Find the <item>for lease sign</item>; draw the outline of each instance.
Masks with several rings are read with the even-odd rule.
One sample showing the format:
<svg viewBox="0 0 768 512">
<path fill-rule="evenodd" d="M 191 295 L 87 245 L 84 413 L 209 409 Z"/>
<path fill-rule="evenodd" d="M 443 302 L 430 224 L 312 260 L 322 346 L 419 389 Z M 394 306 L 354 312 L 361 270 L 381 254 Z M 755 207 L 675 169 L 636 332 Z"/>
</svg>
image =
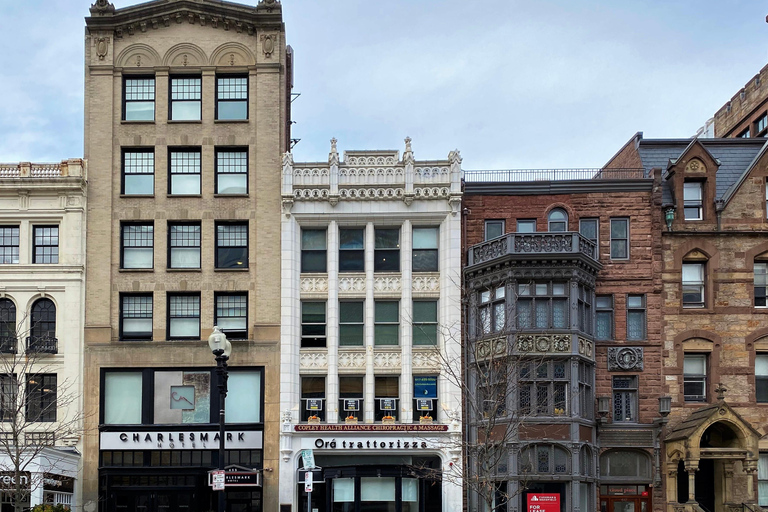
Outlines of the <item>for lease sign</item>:
<svg viewBox="0 0 768 512">
<path fill-rule="evenodd" d="M 527 498 L 527 512 L 560 512 L 560 494 L 536 494 L 530 493 Z"/>
</svg>

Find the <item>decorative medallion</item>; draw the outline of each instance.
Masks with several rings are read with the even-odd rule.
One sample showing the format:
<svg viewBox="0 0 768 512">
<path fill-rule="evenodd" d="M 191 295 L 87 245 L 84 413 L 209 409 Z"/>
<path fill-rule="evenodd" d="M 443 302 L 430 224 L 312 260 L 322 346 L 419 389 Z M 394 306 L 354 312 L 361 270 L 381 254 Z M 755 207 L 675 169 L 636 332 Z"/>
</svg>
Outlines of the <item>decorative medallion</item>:
<svg viewBox="0 0 768 512">
<path fill-rule="evenodd" d="M 96 52 L 99 60 L 104 60 L 107 54 L 108 50 L 108 45 L 109 41 L 108 38 L 100 37 L 102 38 L 98 38 L 96 45 Z"/>
<path fill-rule="evenodd" d="M 643 347 L 608 347 L 608 371 L 643 371 Z"/>
<path fill-rule="evenodd" d="M 262 43 L 262 49 L 264 54 L 266 58 L 271 58 L 272 54 L 274 50 L 274 40 L 272 35 L 262 35 L 260 39 L 261 39 Z"/>
</svg>

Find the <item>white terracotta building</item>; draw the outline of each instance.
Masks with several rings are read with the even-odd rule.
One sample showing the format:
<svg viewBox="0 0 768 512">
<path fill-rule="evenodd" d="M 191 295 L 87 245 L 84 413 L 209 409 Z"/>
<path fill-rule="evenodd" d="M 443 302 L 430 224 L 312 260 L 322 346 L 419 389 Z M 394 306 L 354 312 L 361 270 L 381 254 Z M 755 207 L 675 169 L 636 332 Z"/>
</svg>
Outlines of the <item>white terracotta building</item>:
<svg viewBox="0 0 768 512">
<path fill-rule="evenodd" d="M 0 417 L 0 469 L 3 509 L 10 503 L 15 459 L 20 460 L 23 473 L 20 480 L 28 491 L 24 493 L 25 507 L 43 503 L 62 503 L 76 508 L 79 483 L 77 477 L 80 460 L 83 408 L 82 367 L 82 339 L 84 314 L 85 210 L 87 178 L 85 160 L 72 159 L 56 164 L 0 164 Z M 22 440 L 18 449 L 11 440 L 15 433 Z"/>
<path fill-rule="evenodd" d="M 282 183 L 282 283 L 280 504 L 307 511 L 302 450 L 312 450 L 317 468 L 313 472 L 312 508 L 319 512 L 352 509 L 361 501 L 367 510 L 447 511 L 462 510 L 461 473 L 461 393 L 457 382 L 450 377 L 449 364 L 460 376 L 461 272 L 461 157 L 453 150 L 445 161 L 416 161 L 407 138 L 402 160 L 398 151 L 346 151 L 342 162 L 333 139 L 328 163 L 294 163 L 290 153 L 284 157 Z"/>
</svg>

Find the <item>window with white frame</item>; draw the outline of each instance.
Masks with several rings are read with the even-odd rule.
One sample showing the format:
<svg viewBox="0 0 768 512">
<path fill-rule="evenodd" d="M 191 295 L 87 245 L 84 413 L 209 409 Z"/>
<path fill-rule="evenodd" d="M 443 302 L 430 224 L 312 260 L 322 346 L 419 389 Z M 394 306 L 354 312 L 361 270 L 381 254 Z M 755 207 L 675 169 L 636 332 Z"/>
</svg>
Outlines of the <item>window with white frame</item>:
<svg viewBox="0 0 768 512">
<path fill-rule="evenodd" d="M 153 333 L 153 298 L 151 293 L 149 294 L 125 294 L 121 295 L 120 340 L 151 340 Z"/>
<path fill-rule="evenodd" d="M 763 308 L 768 307 L 768 303 L 766 299 L 768 287 L 768 263 L 764 262 L 754 262 L 754 307 L 759 308 Z"/>
<path fill-rule="evenodd" d="M 149 223 L 126 223 L 122 225 L 121 234 L 121 268 L 126 269 L 149 269 L 153 268 L 153 251 L 154 247 L 153 238 L 153 224 Z"/>
<path fill-rule="evenodd" d="M 518 409 L 520 414 L 532 416 L 563 416 L 568 414 L 569 406 L 568 394 L 569 374 L 569 365 L 566 360 L 535 361 L 520 362 L 519 369 Z"/>
<path fill-rule="evenodd" d="M 629 219 L 625 218 L 610 218 L 610 255 L 611 259 L 629 259 Z"/>
<path fill-rule="evenodd" d="M 613 394 L 613 422 L 637 422 L 638 416 L 638 393 L 637 376 L 613 376 L 612 380 Z"/>
<path fill-rule="evenodd" d="M 174 195 L 199 195 L 201 192 L 201 153 L 199 149 L 169 149 L 169 194 Z"/>
<path fill-rule="evenodd" d="M 168 223 L 169 250 L 168 267 L 176 269 L 200 268 L 201 262 L 201 227 L 200 223 Z"/>
<path fill-rule="evenodd" d="M 762 353 L 757 353 L 755 360 L 755 388 L 756 402 L 761 403 L 768 403 L 768 354 Z"/>
<path fill-rule="evenodd" d="M 703 220 L 703 182 L 699 181 L 686 181 L 684 184 L 684 216 L 685 220 Z"/>
<path fill-rule="evenodd" d="M 684 354 L 684 399 L 688 402 L 703 402 L 707 400 L 707 354 Z"/>
<path fill-rule="evenodd" d="M 566 282 L 532 282 L 528 283 L 518 283 L 517 310 L 517 329 L 530 329 L 567 328 L 569 324 L 568 289 Z"/>
<path fill-rule="evenodd" d="M 627 295 L 627 340 L 646 340 L 646 295 Z"/>
<path fill-rule="evenodd" d="M 682 304 L 684 308 L 703 308 L 705 305 L 705 264 L 700 262 L 682 263 Z"/>
<path fill-rule="evenodd" d="M 505 285 L 502 285 L 480 291 L 479 294 L 479 319 L 481 334 L 487 334 L 495 332 L 502 332 L 505 328 L 506 316 Z"/>
<path fill-rule="evenodd" d="M 200 339 L 200 294 L 168 294 L 168 339 Z"/>
<path fill-rule="evenodd" d="M 216 154 L 215 175 L 216 173 L 215 193 L 222 195 L 243 195 L 248 193 L 248 157 L 247 150 L 229 149 L 217 149 Z"/>
<path fill-rule="evenodd" d="M 434 272 L 438 271 L 438 240 L 439 228 L 413 228 L 412 266 L 413 272 Z"/>
<path fill-rule="evenodd" d="M 17 226 L 0 226 L 0 264 L 19 264 L 19 259 L 20 228 Z"/>
<path fill-rule="evenodd" d="M 217 292 L 215 295 L 215 316 L 214 323 L 231 339 L 246 339 L 248 334 L 247 321 L 247 293 L 241 292 Z"/>
<path fill-rule="evenodd" d="M 148 195 L 150 196 L 154 194 L 154 149 L 150 148 L 140 148 L 138 149 L 124 149 L 122 153 L 122 187 L 121 192 L 125 195 Z"/>
<path fill-rule="evenodd" d="M 505 232 L 505 221 L 498 219 L 486 219 L 484 222 L 484 239 L 488 240 L 502 236 Z"/>
</svg>

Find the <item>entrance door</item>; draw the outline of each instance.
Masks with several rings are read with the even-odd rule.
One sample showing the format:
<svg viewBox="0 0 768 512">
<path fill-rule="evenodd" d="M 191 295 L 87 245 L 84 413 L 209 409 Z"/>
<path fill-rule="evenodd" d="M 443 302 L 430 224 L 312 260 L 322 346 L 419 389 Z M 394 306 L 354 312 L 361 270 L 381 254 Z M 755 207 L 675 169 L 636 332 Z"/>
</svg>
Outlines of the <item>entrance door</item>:
<svg viewBox="0 0 768 512">
<path fill-rule="evenodd" d="M 134 492 L 116 492 L 114 501 L 115 507 L 115 512 L 195 512 L 195 492 L 140 491 Z"/>
<path fill-rule="evenodd" d="M 621 497 L 608 498 L 609 505 L 608 508 L 608 512 L 650 512 L 650 505 L 649 507 L 650 500 L 647 498 Z"/>
</svg>

